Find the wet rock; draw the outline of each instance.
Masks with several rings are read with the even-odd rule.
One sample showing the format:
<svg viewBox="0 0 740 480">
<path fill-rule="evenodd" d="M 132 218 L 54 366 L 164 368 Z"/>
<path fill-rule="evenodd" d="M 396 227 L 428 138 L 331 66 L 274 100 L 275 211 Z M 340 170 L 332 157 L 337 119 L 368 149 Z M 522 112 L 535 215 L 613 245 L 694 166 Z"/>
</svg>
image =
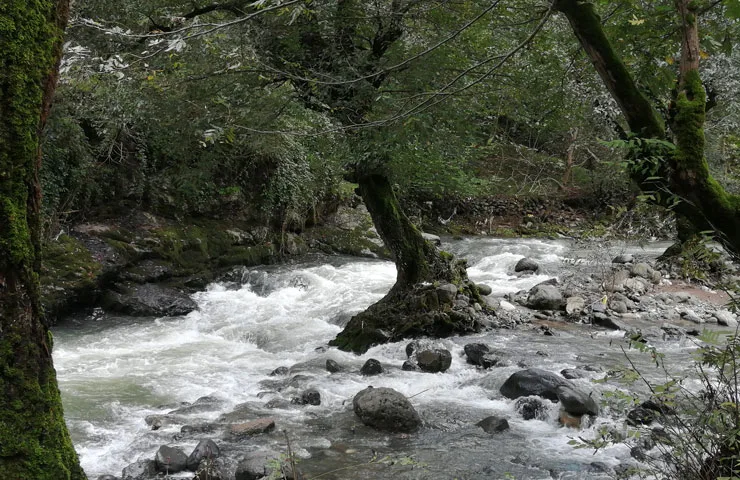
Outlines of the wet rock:
<svg viewBox="0 0 740 480">
<path fill-rule="evenodd" d="M 337 373 L 341 371 L 342 367 L 335 361 L 331 359 L 327 359 L 326 364 L 326 370 L 331 373 Z"/>
<path fill-rule="evenodd" d="M 619 264 L 623 264 L 630 263 L 634 261 L 634 256 L 631 254 L 620 254 L 615 257 L 612 261 L 612 263 Z"/>
<path fill-rule="evenodd" d="M 281 458 L 281 454 L 276 451 L 261 449 L 246 454 L 244 458 L 238 463 L 235 474 L 235 480 L 257 480 L 269 477 L 273 472 L 273 460 Z"/>
<path fill-rule="evenodd" d="M 501 300 L 499 303 L 499 306 L 502 310 L 507 311 L 511 311 L 516 310 L 516 306 L 509 302 L 505 300 Z"/>
<path fill-rule="evenodd" d="M 541 420 L 547 420 L 548 416 L 548 408 L 543 401 L 543 400 L 537 397 L 520 397 L 515 403 L 514 410 L 521 415 L 524 420 L 530 420 L 534 419 Z"/>
<path fill-rule="evenodd" d="M 405 352 L 407 356 L 407 358 L 409 358 L 415 353 L 413 352 L 419 351 L 421 346 L 419 342 L 417 341 L 413 341 L 409 343 L 408 343 L 405 348 Z"/>
<path fill-rule="evenodd" d="M 724 326 L 736 328 L 738 324 L 736 315 L 727 310 L 718 310 L 713 314 L 716 319 L 718 324 Z"/>
<path fill-rule="evenodd" d="M 560 373 L 564 378 L 569 379 L 577 379 L 586 377 L 586 375 L 583 371 L 576 369 L 563 369 Z"/>
<path fill-rule="evenodd" d="M 275 427 L 275 422 L 273 418 L 262 418 L 253 421 L 239 424 L 234 424 L 229 427 L 229 433 L 233 436 L 239 437 L 246 436 L 251 436 L 271 432 Z"/>
<path fill-rule="evenodd" d="M 571 415 L 580 416 L 585 414 L 590 415 L 598 415 L 599 408 L 593 397 L 569 385 L 560 385 L 556 387 L 556 393 L 564 411 Z"/>
<path fill-rule="evenodd" d="M 354 411 L 364 424 L 379 430 L 393 432 L 413 432 L 420 427 L 421 421 L 416 411 L 407 398 L 401 393 L 389 388 L 377 388 L 369 387 L 356 394 L 353 400 Z"/>
<path fill-rule="evenodd" d="M 491 295 L 493 289 L 489 286 L 484 284 L 476 284 L 476 286 L 480 295 L 485 296 Z"/>
<path fill-rule="evenodd" d="M 162 285 L 149 283 L 141 285 L 127 284 L 118 286 L 117 290 L 106 292 L 102 301 L 103 306 L 106 310 L 121 313 L 132 316 L 174 316 L 185 315 L 197 309 L 197 304 L 186 294 Z"/>
<path fill-rule="evenodd" d="M 200 423 L 193 425 L 183 425 L 180 430 L 180 433 L 184 435 L 191 435 L 208 433 L 212 433 L 216 431 L 220 426 L 214 423 Z"/>
<path fill-rule="evenodd" d="M 122 472 L 122 480 L 149 480 L 157 476 L 157 472 L 156 464 L 154 460 L 142 460 L 133 463 L 124 468 Z"/>
<path fill-rule="evenodd" d="M 558 289 L 551 285 L 537 285 L 530 290 L 526 301 L 527 307 L 538 310 L 560 310 L 564 305 L 564 301 L 562 295 Z"/>
<path fill-rule="evenodd" d="M 406 360 L 402 365 L 402 370 L 405 371 L 415 371 L 419 370 L 417 366 L 412 362 L 408 360 Z"/>
<path fill-rule="evenodd" d="M 592 314 L 592 323 L 595 325 L 614 330 L 628 330 L 626 326 L 614 318 L 604 313 L 597 312 Z"/>
<path fill-rule="evenodd" d="M 681 310 L 680 315 L 682 319 L 692 322 L 696 324 L 702 324 L 706 321 L 698 315 L 694 310 L 686 309 L 682 311 Z"/>
<path fill-rule="evenodd" d="M 119 477 L 113 476 L 114 475 L 109 475 L 105 474 L 107 475 L 101 475 L 97 477 L 97 480 L 120 480 Z"/>
<path fill-rule="evenodd" d="M 451 365 L 452 358 L 450 352 L 445 349 L 434 349 L 432 350 L 424 350 L 417 353 L 416 357 L 417 365 L 422 371 L 430 373 L 437 373 L 446 371 Z"/>
<path fill-rule="evenodd" d="M 556 374 L 537 368 L 531 368 L 516 372 L 509 377 L 500 388 L 500 393 L 507 398 L 514 399 L 525 396 L 539 396 L 554 401 L 558 401 L 558 396 L 556 392 L 557 387 L 563 385 L 567 385 L 567 381 Z"/>
<path fill-rule="evenodd" d="M 164 445 L 158 449 L 155 459 L 156 468 L 158 472 L 167 473 L 177 473 L 186 469 L 186 466 L 188 457 L 182 450 Z"/>
<path fill-rule="evenodd" d="M 457 296 L 458 291 L 458 287 L 453 284 L 444 284 L 437 288 L 436 289 L 437 296 L 440 304 L 452 304 Z"/>
<path fill-rule="evenodd" d="M 663 337 L 665 339 L 669 339 L 674 340 L 679 339 L 686 334 L 685 330 L 680 327 L 667 323 L 663 323 L 660 328 L 664 332 Z"/>
<path fill-rule="evenodd" d="M 367 360 L 361 368 L 360 373 L 365 376 L 371 376 L 378 375 L 383 373 L 383 368 L 379 361 L 371 358 Z"/>
<path fill-rule="evenodd" d="M 305 405 L 310 405 L 317 406 L 321 404 L 321 395 L 317 389 L 309 389 L 301 393 L 300 397 L 296 399 L 298 404 Z"/>
<path fill-rule="evenodd" d="M 585 307 L 585 299 L 580 296 L 570 296 L 566 300 L 565 310 L 568 315 L 577 315 L 581 313 Z"/>
<path fill-rule="evenodd" d="M 270 376 L 284 376 L 289 374 L 289 368 L 284 366 L 280 366 L 273 370 L 269 375 Z"/>
<path fill-rule="evenodd" d="M 526 271 L 536 272 L 540 268 L 538 263 L 534 260 L 525 256 L 524 258 L 520 259 L 515 266 L 514 271 L 517 272 L 528 272 Z"/>
<path fill-rule="evenodd" d="M 217 444 L 212 439 L 206 439 L 199 442 L 191 453 L 187 458 L 186 464 L 186 468 L 191 471 L 196 471 L 202 460 L 217 458 L 220 456 L 220 450 Z"/>
<path fill-rule="evenodd" d="M 464 351 L 467 358 L 467 363 L 487 369 L 492 367 L 498 364 L 500 360 L 496 358 L 488 345 L 481 343 L 472 343 L 464 345 Z"/>
<path fill-rule="evenodd" d="M 480 427 L 487 433 L 492 434 L 501 432 L 509 429 L 510 427 L 508 421 L 504 418 L 496 416 L 489 416 L 475 424 Z"/>
</svg>

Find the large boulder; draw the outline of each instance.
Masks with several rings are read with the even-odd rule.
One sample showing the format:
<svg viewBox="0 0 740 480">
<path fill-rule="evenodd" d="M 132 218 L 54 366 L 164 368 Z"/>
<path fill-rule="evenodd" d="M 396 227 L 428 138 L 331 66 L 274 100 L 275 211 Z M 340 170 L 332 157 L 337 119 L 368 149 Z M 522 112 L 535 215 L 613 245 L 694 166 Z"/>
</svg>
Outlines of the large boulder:
<svg viewBox="0 0 740 480">
<path fill-rule="evenodd" d="M 269 477 L 273 472 L 274 468 L 273 466 L 275 459 L 280 459 L 281 455 L 279 452 L 265 449 L 261 449 L 247 453 L 243 459 L 238 464 L 235 474 L 235 480 L 257 480 Z"/>
<path fill-rule="evenodd" d="M 361 368 L 360 373 L 365 376 L 371 376 L 378 375 L 384 372 L 381 363 L 376 359 L 371 359 L 367 360 Z"/>
<path fill-rule="evenodd" d="M 516 372 L 509 377 L 500 388 L 501 394 L 508 398 L 513 399 L 526 396 L 539 396 L 554 401 L 558 401 L 557 387 L 561 386 L 568 385 L 568 381 L 554 373 L 536 368 L 531 368 Z"/>
<path fill-rule="evenodd" d="M 475 424 L 480 427 L 487 433 L 492 434 L 501 432 L 509 429 L 510 427 L 508 421 L 504 418 L 496 416 L 489 416 Z"/>
<path fill-rule="evenodd" d="M 532 288 L 529 292 L 526 302 L 527 307 L 538 310 L 560 310 L 564 305 L 564 300 L 560 291 L 554 285 L 540 284 Z"/>
<path fill-rule="evenodd" d="M 598 415 L 599 411 L 599 407 L 591 395 L 588 395 L 581 391 L 569 385 L 561 385 L 556 388 L 556 393 L 564 411 L 572 415 L 578 416 L 586 414 L 591 415 Z"/>
<path fill-rule="evenodd" d="M 445 349 L 434 349 L 432 350 L 424 350 L 416 354 L 416 361 L 418 366 L 422 371 L 430 373 L 437 373 L 446 371 L 451 365 L 452 358 L 450 352 Z"/>
<path fill-rule="evenodd" d="M 499 363 L 500 359 L 496 357 L 488 345 L 481 343 L 473 343 L 464 345 L 464 351 L 467 358 L 467 363 L 478 366 L 485 369 L 491 368 Z"/>
<path fill-rule="evenodd" d="M 419 415 L 406 397 L 401 393 L 389 388 L 377 388 L 369 387 L 357 393 L 353 400 L 354 411 L 365 425 L 379 430 L 391 432 L 412 432 L 418 429 L 421 424 Z"/>
<path fill-rule="evenodd" d="M 142 460 L 133 463 L 124 468 L 122 472 L 122 480 L 151 480 L 157 476 L 157 470 L 155 460 Z"/>
<path fill-rule="evenodd" d="M 103 307 L 107 310 L 121 313 L 132 316 L 172 316 L 185 315 L 198 308 L 197 304 L 186 294 L 174 289 L 157 284 L 148 283 L 141 285 L 132 285 L 120 286 L 114 291 L 107 292 L 103 299 Z"/>
<path fill-rule="evenodd" d="M 528 272 L 526 271 L 536 272 L 540 268 L 538 263 L 534 260 L 528 257 L 524 257 L 518 261 L 514 268 L 515 272 Z"/>
<path fill-rule="evenodd" d="M 202 460 L 217 458 L 220 456 L 220 450 L 217 444 L 212 439 L 206 439 L 199 442 L 188 457 L 186 463 L 186 468 L 191 471 L 196 471 Z"/>
<path fill-rule="evenodd" d="M 186 469 L 188 457 L 182 450 L 164 445 L 157 450 L 155 459 L 157 471 L 168 474 L 181 472 Z"/>
<path fill-rule="evenodd" d="M 264 433 L 268 433 L 275 429 L 275 423 L 274 418 L 263 418 L 240 424 L 232 424 L 229 429 L 230 434 L 235 437 L 252 436 Z"/>
</svg>

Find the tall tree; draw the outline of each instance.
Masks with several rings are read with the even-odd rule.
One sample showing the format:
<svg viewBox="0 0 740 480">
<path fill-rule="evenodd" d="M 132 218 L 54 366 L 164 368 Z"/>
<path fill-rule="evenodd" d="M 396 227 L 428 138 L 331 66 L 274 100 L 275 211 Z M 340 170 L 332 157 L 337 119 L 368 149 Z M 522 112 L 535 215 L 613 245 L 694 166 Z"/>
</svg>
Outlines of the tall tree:
<svg viewBox="0 0 740 480">
<path fill-rule="evenodd" d="M 7 0 L 0 4 L 0 151 L 0 392 L 0 479 L 86 479 L 74 449 L 64 420 L 62 405 L 51 354 L 53 343 L 48 327 L 41 322 L 38 276 L 40 265 L 40 228 L 39 217 L 41 196 L 38 175 L 40 155 L 39 136 L 48 115 L 57 78 L 64 30 L 69 12 L 69 0 Z"/>
<path fill-rule="evenodd" d="M 655 107 L 640 89 L 607 36 L 593 3 L 577 0 L 553 0 L 554 8 L 566 16 L 577 38 L 609 92 L 618 104 L 633 135 L 638 138 L 637 147 L 632 153 L 634 162 L 630 173 L 643 190 L 660 192 L 664 204 L 673 206 L 678 214 L 686 218 L 698 230 L 714 229 L 717 238 L 733 254 L 740 255 L 740 197 L 729 193 L 710 175 L 704 151 L 705 141 L 703 129 L 707 103 L 705 90 L 699 72 L 700 51 L 698 25 L 703 6 L 699 1 L 675 0 L 674 4 L 680 21 L 677 31 L 680 42 L 681 55 L 677 82 L 667 120 L 660 117 Z M 665 140 L 671 138 L 676 148 L 652 140 Z M 665 123 L 670 127 L 670 136 L 666 133 Z"/>
</svg>

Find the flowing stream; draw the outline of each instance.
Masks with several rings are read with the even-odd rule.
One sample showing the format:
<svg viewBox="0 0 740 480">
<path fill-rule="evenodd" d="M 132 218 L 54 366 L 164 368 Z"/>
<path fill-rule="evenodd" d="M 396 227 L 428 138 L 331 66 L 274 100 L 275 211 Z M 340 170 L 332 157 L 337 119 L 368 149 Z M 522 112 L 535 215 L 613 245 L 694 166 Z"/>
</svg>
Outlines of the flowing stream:
<svg viewBox="0 0 740 480">
<path fill-rule="evenodd" d="M 193 296 L 201 308 L 187 316 L 161 319 L 119 317 L 98 312 L 85 318 L 72 318 L 55 328 L 54 358 L 64 402 L 66 418 L 83 465 L 90 479 L 102 474 L 120 475 L 122 468 L 136 460 L 153 458 L 160 444 L 179 446 L 188 454 L 202 436 L 180 435 L 181 426 L 212 421 L 239 406 L 253 417 L 274 416 L 278 431 L 251 439 L 251 445 L 263 445 L 285 452 L 287 435 L 305 473 L 328 479 L 488 479 L 493 478 L 548 479 L 601 478 L 593 462 L 612 468 L 631 459 L 625 446 L 609 447 L 595 454 L 587 449 L 577 450 L 567 443 L 575 436 L 592 437 L 600 426 L 615 423 L 605 415 L 580 432 L 559 426 L 555 404 L 548 420 L 524 420 L 514 412 L 514 402 L 502 397 L 498 389 L 508 376 L 519 369 L 517 362 L 554 371 L 586 365 L 598 366 L 604 371 L 624 363 L 621 334 L 562 324 L 557 337 L 542 336 L 533 326 L 441 340 L 437 343 L 453 352 L 452 367 L 442 375 L 402 371 L 406 342 L 375 347 L 361 357 L 325 347 L 349 317 L 381 298 L 394 282 L 395 270 L 391 262 L 343 257 L 318 257 L 300 264 L 253 268 L 244 272 L 244 284 L 216 284 Z M 578 250 L 564 241 L 474 239 L 449 242 L 444 247 L 468 258 L 471 279 L 492 286 L 494 297 L 521 290 L 573 268 L 598 268 L 587 250 Z M 425 425 L 418 433 L 408 435 L 383 434 L 363 426 L 351 411 L 351 398 L 367 385 L 391 387 L 410 397 Z M 466 363 L 462 347 L 469 342 L 485 342 L 506 353 L 508 366 L 483 372 Z M 180 421 L 154 431 L 143 421 L 148 415 L 163 414 L 203 396 L 215 397 L 211 407 L 183 412 Z M 497 435 L 486 434 L 474 424 L 490 414 L 507 417 L 512 429 Z M 513 275 L 513 265 L 524 255 L 539 261 L 542 274 L 523 277 Z M 321 394 L 320 406 L 293 406 L 288 401 L 307 388 L 317 388 Z M 387 371 L 378 377 L 363 377 L 357 372 L 368 358 L 378 358 Z M 604 373 L 587 372 L 588 377 L 574 382 L 597 395 L 616 386 L 590 383 Z M 690 346 L 666 342 L 660 349 L 684 359 Z M 324 366 L 328 358 L 344 366 L 341 373 L 329 374 Z M 291 367 L 287 377 L 268 376 L 278 366 Z M 663 245 L 647 250 L 631 249 L 646 256 L 661 251 Z M 267 408 L 264 403 L 277 399 L 277 408 Z"/>
</svg>

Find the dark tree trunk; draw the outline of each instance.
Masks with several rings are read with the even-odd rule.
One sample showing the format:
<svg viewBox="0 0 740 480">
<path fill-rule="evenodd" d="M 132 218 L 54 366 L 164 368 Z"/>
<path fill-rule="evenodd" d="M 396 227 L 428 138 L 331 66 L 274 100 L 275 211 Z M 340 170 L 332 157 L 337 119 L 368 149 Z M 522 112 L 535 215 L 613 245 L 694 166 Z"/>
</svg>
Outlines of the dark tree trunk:
<svg viewBox="0 0 740 480">
<path fill-rule="evenodd" d="M 423 238 L 420 231 L 411 222 L 403 212 L 390 183 L 386 176 L 378 173 L 358 178 L 359 192 L 372 218 L 374 224 L 385 245 L 390 251 L 396 265 L 397 273 L 396 282 L 389 295 L 396 295 L 422 282 L 444 281 L 449 282 L 455 281 L 453 273 L 439 250 Z"/>
<path fill-rule="evenodd" d="M 61 55 L 62 35 L 68 16 L 69 0 L 43 1 L 7 0 L 0 8 L 0 94 L 0 392 L 0 479 L 85 479 L 65 425 L 61 400 L 51 355 L 52 337 L 46 325 L 41 322 L 38 278 L 40 234 L 39 135 L 47 117 L 56 82 Z"/>
<path fill-rule="evenodd" d="M 420 336 L 438 337 L 477 332 L 482 328 L 481 317 L 473 307 L 476 303 L 484 316 L 486 309 L 476 286 L 468 280 L 465 261 L 457 259 L 452 255 L 440 250 L 422 237 L 421 233 L 403 213 L 388 178 L 382 172 L 356 176 L 360 192 L 381 238 L 393 256 L 397 271 L 396 282 L 386 296 L 363 312 L 353 317 L 345 328 L 330 344 L 346 350 L 362 353 L 373 345 Z M 463 301 L 458 306 L 456 300 Z"/>
<path fill-rule="evenodd" d="M 634 169 L 631 173 L 633 178 L 644 191 L 660 191 L 663 205 L 672 205 L 671 196 L 677 196 L 679 201 L 673 209 L 690 221 L 698 231 L 710 229 L 716 231 L 716 237 L 734 255 L 740 254 L 740 197 L 730 194 L 710 175 L 704 154 L 703 124 L 705 119 L 706 95 L 698 72 L 699 44 L 696 7 L 689 0 L 676 0 L 676 6 L 682 21 L 682 55 L 678 90 L 672 108 L 671 130 L 675 140 L 676 149 L 674 153 L 658 152 L 663 158 L 657 171 Z M 665 139 L 663 122 L 638 88 L 632 77 L 612 47 L 602 28 L 600 20 L 592 4 L 581 0 L 554 0 L 554 6 L 567 17 L 576 36 L 611 94 L 618 104 L 632 132 L 640 138 Z M 655 151 L 647 148 L 642 152 L 638 152 L 638 161 L 657 156 Z"/>
</svg>

